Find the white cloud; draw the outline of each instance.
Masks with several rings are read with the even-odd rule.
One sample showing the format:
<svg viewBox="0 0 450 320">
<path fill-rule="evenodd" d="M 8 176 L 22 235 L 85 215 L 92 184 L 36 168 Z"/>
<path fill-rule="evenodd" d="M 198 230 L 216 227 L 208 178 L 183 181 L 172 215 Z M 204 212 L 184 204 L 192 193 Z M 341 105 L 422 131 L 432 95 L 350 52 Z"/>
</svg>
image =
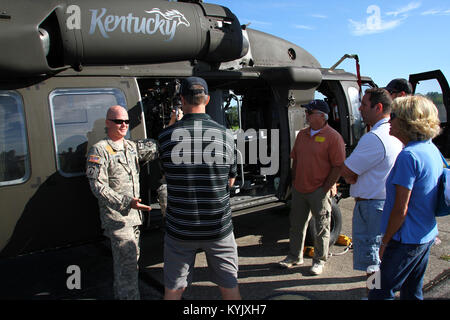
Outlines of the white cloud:
<svg viewBox="0 0 450 320">
<path fill-rule="evenodd" d="M 424 12 L 423 11 L 421 15 L 436 15 L 440 13 L 440 11 L 435 9 L 432 9 L 428 10 Z"/>
<path fill-rule="evenodd" d="M 369 15 L 364 22 L 349 19 L 349 26 L 353 35 L 358 36 L 380 33 L 393 29 L 399 26 L 407 17 L 407 15 L 403 15 L 399 18 L 394 20 L 387 21 L 382 19 L 380 6 L 375 5 L 370 5 L 365 12 Z M 397 11 L 399 15 L 401 11 L 406 12 L 414 9 L 411 8 L 416 8 L 418 3 L 411 3 L 406 7 L 402 8 Z"/>
<path fill-rule="evenodd" d="M 297 29 L 310 30 L 314 30 L 315 28 L 310 26 L 304 25 L 295 25 L 293 26 Z"/>
<path fill-rule="evenodd" d="M 421 5 L 421 3 L 419 2 L 412 2 L 407 5 L 407 6 L 397 9 L 399 10 L 387 12 L 386 15 L 390 16 L 394 16 L 397 17 L 397 16 L 402 14 L 403 15 L 413 10 L 418 9 Z"/>
<path fill-rule="evenodd" d="M 327 19 L 328 17 L 328 16 L 321 14 L 312 14 L 311 17 L 322 19 Z"/>
<path fill-rule="evenodd" d="M 401 24 L 402 20 L 384 21 L 380 21 L 380 23 L 372 26 L 370 26 L 366 23 L 358 22 L 359 21 L 354 21 L 350 19 L 349 22 L 350 22 L 350 26 L 352 30 L 352 34 L 358 36 L 380 33 L 393 29 L 397 27 Z"/>
<path fill-rule="evenodd" d="M 450 10 L 443 10 L 435 9 L 431 9 L 421 13 L 423 14 L 420 15 L 438 15 L 442 16 L 446 15 L 450 15 Z"/>
</svg>

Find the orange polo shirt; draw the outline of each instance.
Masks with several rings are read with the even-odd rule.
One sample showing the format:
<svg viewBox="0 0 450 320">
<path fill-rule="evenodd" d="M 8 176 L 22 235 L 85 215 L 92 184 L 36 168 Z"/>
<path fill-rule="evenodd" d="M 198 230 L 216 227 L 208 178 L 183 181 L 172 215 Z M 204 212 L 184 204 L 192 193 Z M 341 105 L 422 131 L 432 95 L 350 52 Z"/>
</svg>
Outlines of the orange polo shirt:
<svg viewBox="0 0 450 320">
<path fill-rule="evenodd" d="M 310 193 L 322 186 L 330 173 L 332 167 L 339 167 L 344 163 L 345 157 L 345 144 L 341 135 L 335 130 L 327 124 L 317 133 L 311 137 L 310 131 L 310 127 L 301 130 L 298 134 L 290 157 L 296 162 L 296 175 L 293 183 L 296 190 L 301 193 Z"/>
</svg>

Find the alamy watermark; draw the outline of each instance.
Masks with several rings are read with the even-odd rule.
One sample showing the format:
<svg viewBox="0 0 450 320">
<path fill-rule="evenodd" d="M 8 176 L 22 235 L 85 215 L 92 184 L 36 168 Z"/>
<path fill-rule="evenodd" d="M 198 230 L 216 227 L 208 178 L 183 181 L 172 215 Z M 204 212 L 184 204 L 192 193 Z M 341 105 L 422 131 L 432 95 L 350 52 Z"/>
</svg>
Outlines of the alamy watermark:
<svg viewBox="0 0 450 320">
<path fill-rule="evenodd" d="M 275 175 L 279 169 L 279 129 L 274 129 L 270 130 L 270 140 L 268 134 L 268 130 L 264 129 L 257 130 L 251 129 L 244 131 L 240 129 L 236 131 L 228 130 L 225 135 L 222 130 L 214 129 L 210 129 L 202 130 L 202 122 L 196 121 L 194 124 L 194 133 L 191 137 L 191 132 L 184 128 L 177 128 L 172 132 L 171 141 L 179 141 L 172 150 L 171 155 L 171 159 L 174 164 L 200 164 L 204 163 L 209 164 L 232 164 L 235 156 L 237 165 L 245 164 L 261 164 L 261 175 Z M 236 153 L 234 155 L 230 146 L 236 146 Z M 269 154 L 269 139 L 270 141 L 270 156 Z"/>
<path fill-rule="evenodd" d="M 66 273 L 70 275 L 67 279 L 66 284 L 66 285 L 69 290 L 73 290 L 75 289 L 80 290 L 81 288 L 81 270 L 79 266 L 77 265 L 71 265 L 67 267 L 66 272 Z"/>
<path fill-rule="evenodd" d="M 375 265 L 376 266 L 369 266 L 366 271 L 369 275 L 366 281 L 366 285 L 369 290 L 377 289 L 381 289 L 381 276 L 379 266 Z"/>
</svg>

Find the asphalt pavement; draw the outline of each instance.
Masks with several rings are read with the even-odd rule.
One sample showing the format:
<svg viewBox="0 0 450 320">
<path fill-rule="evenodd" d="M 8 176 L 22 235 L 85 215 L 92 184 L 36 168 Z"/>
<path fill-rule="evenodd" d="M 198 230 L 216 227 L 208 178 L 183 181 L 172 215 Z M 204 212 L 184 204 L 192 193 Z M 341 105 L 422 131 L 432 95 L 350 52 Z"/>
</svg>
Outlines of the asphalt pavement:
<svg viewBox="0 0 450 320">
<path fill-rule="evenodd" d="M 277 263 L 287 255 L 289 247 L 288 235 L 289 223 L 288 219 L 289 209 L 285 208 L 256 212 L 238 216 L 233 219 L 236 240 L 238 245 L 239 259 L 239 284 L 242 297 L 247 300 L 278 299 L 335 300 L 359 300 L 366 295 L 366 272 L 356 271 L 352 268 L 353 250 L 343 246 L 335 245 L 330 248 L 332 255 L 326 265 L 323 273 L 318 276 L 311 275 L 309 271 L 313 260 L 305 255 L 304 264 L 290 269 L 280 269 Z M 440 244 L 432 246 L 429 263 L 424 280 L 425 299 L 450 299 L 450 283 L 448 279 L 450 268 L 448 257 L 450 253 L 450 216 L 438 218 Z M 204 253 L 199 253 L 196 260 L 193 284 L 185 291 L 184 298 L 190 300 L 203 300 L 220 299 L 220 293 L 216 286 L 209 281 L 206 259 Z M 142 264 L 146 273 L 161 283 L 163 282 L 163 263 L 155 260 L 151 252 L 143 247 Z M 339 203 L 343 217 L 342 234 L 351 237 L 351 224 L 354 201 L 351 197 L 343 200 Z"/>
<path fill-rule="evenodd" d="M 283 259 L 288 251 L 289 210 L 285 207 L 240 215 L 233 218 L 235 233 L 239 254 L 239 284 L 242 297 L 246 301 L 291 300 L 305 300 L 316 301 L 320 300 L 351 301 L 361 300 L 366 291 L 366 277 L 364 272 L 356 271 L 352 269 L 352 259 L 353 251 L 343 246 L 333 245 L 330 250 L 332 254 L 321 275 L 313 276 L 308 272 L 312 261 L 310 257 L 305 257 L 305 264 L 289 269 L 279 269 L 277 262 Z M 108 241 L 104 240 L 79 246 L 38 253 L 0 261 L 0 300 L 113 300 L 112 277 L 112 259 Z M 140 281 L 141 299 L 146 300 L 160 301 L 163 296 L 163 245 L 164 229 L 156 228 L 142 235 L 140 267 Z M 424 281 L 425 299 L 440 300 L 450 298 L 449 274 L 450 234 L 450 216 L 438 218 L 440 244 L 433 245 Z M 196 261 L 193 282 L 183 295 L 186 301 L 212 300 L 217 302 L 221 297 L 218 289 L 210 280 L 204 253 L 199 252 Z M 344 199 L 339 203 L 343 217 L 342 234 L 351 237 L 351 220 L 354 201 L 350 199 Z"/>
</svg>

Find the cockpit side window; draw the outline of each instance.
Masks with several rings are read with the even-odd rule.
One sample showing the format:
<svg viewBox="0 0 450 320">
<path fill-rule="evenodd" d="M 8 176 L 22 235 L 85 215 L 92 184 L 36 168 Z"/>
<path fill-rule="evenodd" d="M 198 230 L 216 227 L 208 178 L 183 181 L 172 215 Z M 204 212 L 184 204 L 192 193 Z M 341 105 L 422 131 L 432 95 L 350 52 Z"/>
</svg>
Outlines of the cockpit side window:
<svg viewBox="0 0 450 320">
<path fill-rule="evenodd" d="M 17 184 L 25 182 L 29 178 L 30 172 L 30 163 L 27 139 L 27 135 L 22 98 L 19 94 L 13 91 L 0 91 L 0 186 Z"/>
<path fill-rule="evenodd" d="M 364 123 L 363 119 L 359 110 L 361 103 L 362 96 L 360 94 L 359 90 L 355 87 L 351 86 L 348 89 L 348 94 L 351 104 L 353 119 L 352 125 L 353 137 L 355 140 L 355 145 L 360 138 L 367 132 L 366 128 L 366 124 Z M 365 90 L 372 88 L 369 84 L 363 82 L 362 87 L 362 95 L 364 95 Z"/>
<path fill-rule="evenodd" d="M 85 171 L 86 155 L 92 145 L 106 137 L 105 124 L 105 118 L 108 108 L 114 105 L 120 105 L 126 108 L 125 96 L 121 90 L 117 89 L 104 88 L 98 89 L 88 88 L 90 89 L 57 89 L 50 93 L 50 104 L 58 171 L 65 177 L 78 176 L 83 175 Z"/>
</svg>

